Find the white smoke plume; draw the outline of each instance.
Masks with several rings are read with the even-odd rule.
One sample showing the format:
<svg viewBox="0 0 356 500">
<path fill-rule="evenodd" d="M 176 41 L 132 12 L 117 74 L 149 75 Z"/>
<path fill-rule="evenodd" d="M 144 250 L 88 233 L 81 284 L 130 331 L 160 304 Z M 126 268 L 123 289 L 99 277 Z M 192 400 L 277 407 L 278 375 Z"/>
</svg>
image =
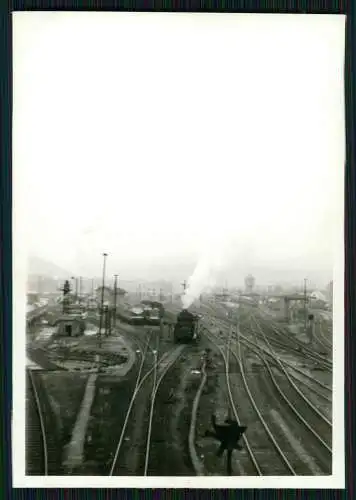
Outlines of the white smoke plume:
<svg viewBox="0 0 356 500">
<path fill-rule="evenodd" d="M 215 286 L 219 273 L 221 272 L 231 259 L 228 252 L 227 237 L 219 231 L 216 231 L 214 239 L 209 238 L 210 241 L 205 240 L 201 254 L 197 264 L 192 275 L 189 277 L 186 290 L 181 297 L 183 309 L 188 309 L 197 298 L 198 298 L 205 288 Z"/>
<path fill-rule="evenodd" d="M 254 246 L 254 240 L 261 214 L 257 211 L 246 209 L 249 205 L 246 193 L 246 182 L 239 184 L 226 182 L 225 178 L 216 175 L 214 179 L 216 183 L 207 191 L 206 202 L 197 218 L 197 228 L 198 238 L 200 232 L 200 257 L 192 274 L 188 279 L 187 287 L 181 298 L 183 308 L 188 309 L 205 289 L 216 285 L 221 279 L 229 281 L 228 271 L 237 266 L 246 267 L 244 255 L 247 251 L 253 261 L 252 250 Z M 223 203 L 218 204 L 214 202 L 216 192 L 220 189 L 225 193 L 225 198 Z"/>
</svg>

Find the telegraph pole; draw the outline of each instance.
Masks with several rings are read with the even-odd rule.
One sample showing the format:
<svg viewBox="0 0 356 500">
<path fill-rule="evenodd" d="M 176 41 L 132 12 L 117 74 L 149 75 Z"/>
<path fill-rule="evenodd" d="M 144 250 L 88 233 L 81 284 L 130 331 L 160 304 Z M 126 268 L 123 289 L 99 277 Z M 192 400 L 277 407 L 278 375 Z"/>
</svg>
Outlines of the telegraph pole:
<svg viewBox="0 0 356 500">
<path fill-rule="evenodd" d="M 116 320 L 117 304 L 117 283 L 118 275 L 114 275 L 114 311 L 113 324 L 114 328 L 116 324 Z"/>
<path fill-rule="evenodd" d="M 305 277 L 304 282 L 304 327 L 305 333 L 307 330 L 307 280 Z"/>
<path fill-rule="evenodd" d="M 228 338 L 227 343 L 227 364 L 229 368 L 230 352 L 230 348 L 232 332 L 232 325 L 230 325 L 229 330 Z M 232 414 L 231 416 L 232 411 L 231 406 L 229 401 L 228 408 L 228 419 L 231 420 L 232 418 Z M 228 461 L 229 463 L 229 458 Z"/>
<path fill-rule="evenodd" d="M 185 291 L 187 287 L 187 283 L 185 279 L 183 283 L 182 284 L 183 290 L 185 293 Z"/>
<path fill-rule="evenodd" d="M 103 314 L 104 294 L 105 279 L 106 263 L 106 259 L 108 255 L 107 253 L 102 253 L 104 259 L 103 262 L 103 270 L 102 281 L 101 300 L 100 314 L 99 333 L 99 348 L 101 348 L 101 336 L 102 330 Z"/>
<path fill-rule="evenodd" d="M 104 318 L 105 326 L 105 335 L 106 337 L 111 334 L 111 319 L 110 315 L 109 306 L 107 305 L 105 305 L 105 314 Z"/>
<path fill-rule="evenodd" d="M 73 276 L 74 277 L 71 277 L 72 281 L 73 279 L 75 283 L 75 303 L 78 299 L 78 278 L 77 278 Z"/>
<path fill-rule="evenodd" d="M 74 292 L 74 288 L 75 286 L 75 291 L 74 300 L 76 303 L 77 295 L 77 281 L 75 277 L 73 276 L 72 275 L 71 280 L 73 280 L 73 290 Z"/>
<path fill-rule="evenodd" d="M 79 279 L 79 303 L 81 303 L 82 286 L 82 276 L 80 276 Z"/>
</svg>

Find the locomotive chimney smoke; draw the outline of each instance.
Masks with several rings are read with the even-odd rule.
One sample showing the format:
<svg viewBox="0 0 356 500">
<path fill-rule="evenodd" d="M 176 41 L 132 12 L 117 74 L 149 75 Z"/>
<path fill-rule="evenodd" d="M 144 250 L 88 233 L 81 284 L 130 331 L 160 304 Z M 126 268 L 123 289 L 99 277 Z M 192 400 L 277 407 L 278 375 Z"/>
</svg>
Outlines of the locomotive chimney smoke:
<svg viewBox="0 0 356 500">
<path fill-rule="evenodd" d="M 208 212 L 209 218 L 209 224 L 201 228 L 201 252 L 196 266 L 192 274 L 187 281 L 187 286 L 181 298 L 182 302 L 182 307 L 186 309 L 190 307 L 194 300 L 198 299 L 203 290 L 207 287 L 215 285 L 219 276 L 219 273 L 238 260 L 240 265 L 244 259 L 243 254 L 246 249 L 246 245 L 250 238 L 245 238 L 243 242 L 233 233 L 239 229 L 243 229 L 244 219 L 227 215 L 212 204 L 214 211 L 212 209 Z"/>
<path fill-rule="evenodd" d="M 211 248 L 210 251 L 201 256 L 197 264 L 193 273 L 188 280 L 188 284 L 181 298 L 183 309 L 188 309 L 194 301 L 198 298 L 205 287 L 214 285 L 216 281 L 216 274 L 221 269 L 223 264 L 221 251 L 211 251 Z"/>
<path fill-rule="evenodd" d="M 198 297 L 207 281 L 210 273 L 210 264 L 208 258 L 202 258 L 198 263 L 192 275 L 188 281 L 188 285 L 181 298 L 182 302 L 183 309 L 188 309 L 193 302 Z"/>
</svg>

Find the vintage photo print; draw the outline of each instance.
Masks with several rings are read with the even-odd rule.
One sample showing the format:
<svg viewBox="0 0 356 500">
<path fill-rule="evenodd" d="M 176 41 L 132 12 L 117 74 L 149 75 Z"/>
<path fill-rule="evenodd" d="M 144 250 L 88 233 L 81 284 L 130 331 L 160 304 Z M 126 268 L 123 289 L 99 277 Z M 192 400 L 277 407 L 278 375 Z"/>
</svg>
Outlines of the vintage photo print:
<svg viewBox="0 0 356 500">
<path fill-rule="evenodd" d="M 344 69 L 345 17 L 337 15 L 170 14 L 153 13 L 19 12 L 13 14 L 13 405 L 12 437 L 14 487 L 344 488 L 344 231 Z"/>
</svg>

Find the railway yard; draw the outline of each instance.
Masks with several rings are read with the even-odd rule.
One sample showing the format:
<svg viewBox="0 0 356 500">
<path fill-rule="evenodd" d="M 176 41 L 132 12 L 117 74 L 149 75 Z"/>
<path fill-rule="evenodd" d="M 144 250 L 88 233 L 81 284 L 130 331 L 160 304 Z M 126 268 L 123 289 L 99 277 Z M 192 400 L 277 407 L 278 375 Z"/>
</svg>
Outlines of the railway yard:
<svg viewBox="0 0 356 500">
<path fill-rule="evenodd" d="M 233 449 L 231 475 L 270 476 L 331 475 L 332 469 L 332 322 L 321 315 L 316 317 L 313 339 L 310 343 L 302 333 L 292 333 L 288 325 L 275 319 L 260 308 L 241 306 L 235 311 L 222 303 L 210 304 L 199 303 L 190 309 L 199 316 L 199 341 L 191 343 L 175 343 L 170 326 L 132 326 L 117 321 L 110 335 L 97 342 L 98 317 L 97 313 L 89 313 L 87 334 L 76 338 L 56 337 L 39 321 L 34 323 L 28 335 L 26 465 L 28 475 L 171 476 L 224 476 L 228 474 L 226 453 L 218 456 L 219 441 L 212 436 L 212 416 L 222 426 L 227 419 L 247 428 L 240 440 L 241 449 Z M 181 311 L 181 305 L 164 305 L 173 318 Z"/>
</svg>

